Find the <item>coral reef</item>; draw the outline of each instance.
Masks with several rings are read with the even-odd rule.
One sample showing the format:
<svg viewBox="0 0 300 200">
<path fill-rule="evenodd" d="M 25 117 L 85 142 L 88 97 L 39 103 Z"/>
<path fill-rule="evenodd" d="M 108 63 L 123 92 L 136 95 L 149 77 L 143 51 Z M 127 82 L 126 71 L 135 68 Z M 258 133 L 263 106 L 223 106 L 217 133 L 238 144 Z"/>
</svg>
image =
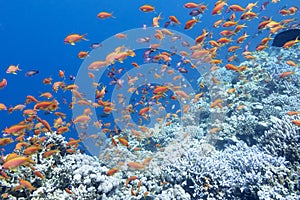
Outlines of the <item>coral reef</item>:
<svg viewBox="0 0 300 200">
<path fill-rule="evenodd" d="M 229 71 L 224 68 L 219 69 L 206 76 L 199 78 L 198 82 L 204 85 L 198 92 L 199 98 L 185 100 L 184 106 L 189 112 L 173 113 L 157 121 L 153 127 L 140 127 L 138 131 L 130 127 L 110 135 L 107 139 L 108 148 L 104 148 L 97 158 L 80 152 L 77 148 L 81 140 L 70 139 L 68 143 L 64 137 L 54 132 L 29 137 L 15 148 L 14 153 L 4 156 L 1 160 L 0 190 L 4 199 L 80 199 L 84 200 L 95 199 L 111 200 L 134 199 L 156 200 L 179 199 L 183 200 L 208 199 L 299 199 L 300 193 L 300 170 L 299 166 L 300 154 L 300 106 L 298 100 L 300 96 L 300 74 L 292 74 L 293 78 L 279 76 L 284 72 L 293 69 L 280 61 L 296 57 L 296 50 L 281 50 L 274 55 L 263 52 L 252 53 L 256 59 L 243 62 L 239 65 L 248 67 L 243 73 Z M 4 166 L 10 156 L 18 156 L 24 159 L 24 155 L 30 155 L 25 163 L 12 169 Z M 28 154 L 24 153 L 27 147 L 35 148 L 36 152 Z M 213 77 L 217 77 L 218 82 L 208 81 Z"/>
<path fill-rule="evenodd" d="M 278 157 L 284 157 L 293 164 L 300 164 L 300 128 L 292 124 L 292 120 L 300 120 L 296 117 L 289 116 L 285 116 L 281 119 L 272 116 L 272 121 L 273 123 L 271 128 L 267 131 L 265 133 L 261 139 L 260 138 L 259 146 L 271 155 L 274 155 Z"/>
<path fill-rule="evenodd" d="M 35 161 L 34 170 L 38 170 L 44 177 L 40 177 L 33 173 L 32 169 L 22 165 L 16 172 L 12 171 L 6 172 L 10 178 L 10 179 L 1 182 L 0 187 L 3 193 L 9 193 L 11 197 L 14 197 L 30 199 L 70 199 L 101 199 L 102 195 L 110 192 L 120 183 L 118 178 L 105 175 L 109 169 L 101 164 L 97 158 L 85 154 L 81 154 L 78 150 L 73 154 L 67 154 L 66 151 L 68 147 L 64 137 L 53 133 L 45 133 L 45 140 L 42 144 L 44 148 L 42 151 L 32 156 L 33 161 Z M 18 186 L 18 177 L 26 178 L 36 189 L 30 195 L 26 188 L 19 190 L 20 191 L 14 189 Z M 51 144 L 52 148 L 59 149 L 59 153 L 48 158 L 43 158 L 43 154 L 47 150 L 46 146 L 47 146 Z"/>
<path fill-rule="evenodd" d="M 172 183 L 181 185 L 194 199 L 265 199 L 284 198 L 300 195 L 298 182 L 300 177 L 296 178 L 290 174 L 290 171 L 287 167 L 287 162 L 282 158 L 273 157 L 259 150 L 256 146 L 250 147 L 240 141 L 237 145 L 231 146 L 222 151 L 218 152 L 209 156 L 204 156 L 196 149 L 190 149 L 174 162 L 170 163 L 163 167 L 163 173 L 167 181 Z M 291 186 L 289 192 L 284 186 L 285 184 Z M 270 189 L 268 194 L 264 191 L 266 187 Z"/>
</svg>

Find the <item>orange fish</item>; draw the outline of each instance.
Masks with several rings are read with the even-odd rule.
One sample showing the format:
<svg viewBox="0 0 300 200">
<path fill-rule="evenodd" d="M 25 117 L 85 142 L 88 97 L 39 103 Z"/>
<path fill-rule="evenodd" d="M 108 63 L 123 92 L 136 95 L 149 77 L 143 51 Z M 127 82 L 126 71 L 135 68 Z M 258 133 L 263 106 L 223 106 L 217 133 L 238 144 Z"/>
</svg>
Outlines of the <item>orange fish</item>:
<svg viewBox="0 0 300 200">
<path fill-rule="evenodd" d="M 227 91 L 228 94 L 232 94 L 237 90 L 234 88 L 229 88 Z"/>
<path fill-rule="evenodd" d="M 49 150 L 43 153 L 42 156 L 44 158 L 48 158 L 55 154 L 60 152 L 60 150 L 56 149 L 52 150 Z"/>
<path fill-rule="evenodd" d="M 126 39 L 127 37 L 127 35 L 122 33 L 117 33 L 115 36 L 115 38 L 122 39 Z"/>
<path fill-rule="evenodd" d="M 15 106 L 10 110 L 13 111 L 19 110 L 22 111 L 26 106 L 23 104 L 19 104 Z"/>
<path fill-rule="evenodd" d="M 265 20 L 259 23 L 258 28 L 258 30 L 264 30 L 267 26 L 272 20 L 272 18 L 271 18 L 267 20 Z"/>
<path fill-rule="evenodd" d="M 11 74 L 15 74 L 16 75 L 18 71 L 21 71 L 21 69 L 19 69 L 19 65 L 14 66 L 16 65 L 11 65 L 7 68 L 6 73 Z"/>
<path fill-rule="evenodd" d="M 96 99 L 102 99 L 104 96 L 106 92 L 106 88 L 104 85 L 101 90 L 102 91 L 96 90 Z"/>
<path fill-rule="evenodd" d="M 280 24 L 285 25 L 296 20 L 296 18 L 291 18 L 289 19 L 285 19 L 280 22 Z"/>
<path fill-rule="evenodd" d="M 237 43 L 239 44 L 243 43 L 246 39 L 246 38 L 250 36 L 245 33 L 237 39 Z"/>
<path fill-rule="evenodd" d="M 250 11 L 255 7 L 257 7 L 257 4 L 258 2 L 254 3 L 250 3 L 247 5 L 245 9 L 248 11 Z"/>
<path fill-rule="evenodd" d="M 69 194 L 73 194 L 73 193 L 69 188 L 65 188 L 65 191 Z"/>
<path fill-rule="evenodd" d="M 231 30 L 224 30 L 220 32 L 220 35 L 225 36 L 231 36 L 236 34 L 237 33 Z"/>
<path fill-rule="evenodd" d="M 0 104 L 0 110 L 7 110 L 7 108 L 5 104 L 1 103 Z M 10 111 L 10 110 L 9 109 L 9 111 Z"/>
<path fill-rule="evenodd" d="M 169 18 L 171 22 L 175 23 L 176 24 L 180 25 L 180 23 L 178 19 L 177 20 L 176 16 L 170 16 Z"/>
<path fill-rule="evenodd" d="M 232 39 L 226 38 L 219 38 L 217 41 L 218 43 L 223 44 L 227 44 L 233 41 Z"/>
<path fill-rule="evenodd" d="M 234 32 L 238 33 L 240 30 L 247 27 L 245 24 L 237 24 L 235 28 Z"/>
<path fill-rule="evenodd" d="M 282 9 L 278 12 L 283 16 L 285 16 L 290 14 L 291 12 L 290 11 L 285 9 Z"/>
<path fill-rule="evenodd" d="M 143 12 L 150 12 L 155 11 L 155 7 L 154 7 L 150 5 L 144 4 L 146 5 L 141 6 L 139 9 Z"/>
<path fill-rule="evenodd" d="M 18 177 L 19 183 L 21 185 L 17 186 L 17 189 L 25 188 L 31 191 L 36 190 L 36 188 L 32 186 L 30 182 L 19 178 Z"/>
<path fill-rule="evenodd" d="M 195 41 L 196 41 L 196 45 L 198 43 L 202 43 L 205 39 L 208 34 L 210 34 L 205 30 L 207 29 L 203 29 L 202 32 L 202 34 L 197 37 Z"/>
<path fill-rule="evenodd" d="M 286 48 L 284 49 L 289 48 L 293 46 L 297 43 L 300 42 L 300 40 L 298 40 L 299 36 L 294 40 L 293 40 L 286 42 L 283 46 L 283 48 Z"/>
<path fill-rule="evenodd" d="M 298 126 L 300 126 L 300 120 L 292 120 L 292 123 Z"/>
<path fill-rule="evenodd" d="M 60 78 L 65 78 L 65 76 L 64 71 L 61 70 L 60 69 L 58 74 Z"/>
<path fill-rule="evenodd" d="M 287 60 L 286 63 L 287 64 L 291 66 L 296 67 L 297 65 L 294 61 L 290 60 Z"/>
<path fill-rule="evenodd" d="M 280 25 L 275 27 L 270 28 L 270 34 L 275 34 L 284 28 L 286 28 L 284 26 Z"/>
<path fill-rule="evenodd" d="M 221 13 L 223 8 L 226 4 L 226 2 L 224 1 L 222 2 L 218 2 L 220 3 L 216 4 L 212 11 L 212 15 L 218 14 L 219 16 Z"/>
<path fill-rule="evenodd" d="M 92 119 L 90 117 L 85 115 L 81 115 L 81 116 L 76 117 L 74 121 L 72 122 L 76 124 L 77 123 L 87 123 Z"/>
<path fill-rule="evenodd" d="M 155 27 L 159 27 L 159 20 L 163 19 L 161 17 L 161 12 L 158 16 L 153 18 L 152 22 L 152 26 Z"/>
<path fill-rule="evenodd" d="M 273 39 L 273 38 L 270 37 L 266 37 L 261 40 L 260 45 L 267 45 L 269 41 Z"/>
<path fill-rule="evenodd" d="M 236 66 L 232 64 L 229 64 L 225 65 L 225 68 L 228 70 L 232 70 L 238 72 L 240 72 L 240 69 Z"/>
<path fill-rule="evenodd" d="M 137 162 L 128 162 L 127 165 L 131 170 L 144 170 L 145 169 L 145 165 L 142 164 Z"/>
<path fill-rule="evenodd" d="M 217 28 L 223 23 L 224 19 L 219 19 L 221 20 L 218 20 L 213 23 L 213 27 L 216 28 Z"/>
<path fill-rule="evenodd" d="M 141 109 L 140 110 L 138 114 L 139 115 L 144 115 L 150 111 L 150 107 L 146 107 Z"/>
<path fill-rule="evenodd" d="M 40 110 L 53 111 L 57 109 L 58 109 L 58 101 L 56 100 L 52 100 L 54 101 L 45 101 L 36 103 L 34 107 L 34 110 Z"/>
<path fill-rule="evenodd" d="M 46 93 L 43 93 L 39 96 L 42 97 L 49 99 L 54 97 L 53 96 L 50 92 L 44 92 Z"/>
<path fill-rule="evenodd" d="M 136 68 L 139 68 L 140 67 L 138 63 L 134 62 L 132 62 L 131 65 Z"/>
<path fill-rule="evenodd" d="M 114 168 L 110 169 L 109 171 L 107 171 L 106 175 L 108 176 L 112 176 L 120 169 L 118 168 Z"/>
<path fill-rule="evenodd" d="M 70 138 L 70 140 L 67 144 L 67 146 L 78 146 L 78 143 L 82 141 L 81 139 L 75 140 L 74 138 Z"/>
<path fill-rule="evenodd" d="M 0 138 L 0 146 L 4 146 L 13 142 L 13 139 L 11 138 Z"/>
<path fill-rule="evenodd" d="M 241 47 L 239 46 L 232 46 L 228 47 L 228 51 L 227 49 L 228 52 L 233 52 L 239 49 Z"/>
<path fill-rule="evenodd" d="M 64 39 L 64 43 L 68 44 L 75 45 L 75 42 L 79 42 L 81 40 L 89 41 L 84 37 L 88 34 L 78 35 L 80 34 L 71 34 L 69 35 Z"/>
<path fill-rule="evenodd" d="M 35 170 L 34 173 L 36 176 L 44 180 L 45 177 L 44 176 L 40 171 Z"/>
<path fill-rule="evenodd" d="M 68 126 L 61 126 L 63 127 L 59 127 L 56 131 L 56 135 L 57 133 L 59 135 L 69 131 L 69 130 Z"/>
<path fill-rule="evenodd" d="M 38 112 L 32 109 L 27 109 L 23 111 L 23 115 L 26 116 L 35 116 L 37 113 Z"/>
<path fill-rule="evenodd" d="M 101 19 L 105 19 L 110 18 L 110 17 L 115 18 L 112 14 L 112 13 L 105 12 L 101 12 L 99 13 L 98 13 L 97 17 Z"/>
<path fill-rule="evenodd" d="M 27 127 L 27 125 L 17 124 L 18 125 L 14 125 L 8 128 L 4 128 L 6 129 L 3 131 L 5 134 L 9 134 L 16 135 L 16 136 L 20 134 L 21 133 L 23 133 Z"/>
<path fill-rule="evenodd" d="M 188 30 L 193 28 L 193 26 L 200 20 L 196 19 L 192 19 L 188 21 L 187 21 L 185 25 L 184 29 Z"/>
<path fill-rule="evenodd" d="M 297 12 L 298 8 L 294 6 L 290 7 L 288 10 L 290 11 L 290 15 L 293 15 Z"/>
<path fill-rule="evenodd" d="M 43 84 L 52 84 L 52 78 L 50 77 L 48 78 L 44 78 L 43 80 Z"/>
<path fill-rule="evenodd" d="M 89 65 L 88 68 L 90 70 L 99 70 L 99 68 L 101 68 L 107 65 L 107 62 L 105 61 L 95 61 Z"/>
<path fill-rule="evenodd" d="M 242 12 L 246 10 L 239 5 L 235 4 L 234 5 L 230 5 L 229 8 L 231 10 L 235 12 Z"/>
<path fill-rule="evenodd" d="M 32 102 L 38 103 L 39 102 L 34 96 L 30 95 L 29 94 L 26 98 L 25 104 L 28 104 Z"/>
<path fill-rule="evenodd" d="M 42 118 L 36 117 L 39 122 L 50 132 L 52 132 L 51 127 L 47 121 L 45 120 L 40 119 Z"/>
<path fill-rule="evenodd" d="M 237 54 L 235 53 L 234 55 L 230 56 L 227 60 L 228 62 L 232 62 L 233 61 L 237 58 Z"/>
<path fill-rule="evenodd" d="M 14 158 L 5 162 L 2 166 L 2 169 L 10 169 L 10 170 L 18 167 L 22 165 L 24 165 L 28 163 L 35 163 L 29 158 L 24 156 L 21 156 Z"/>
<path fill-rule="evenodd" d="M 161 94 L 166 92 L 169 88 L 169 86 L 156 86 L 154 90 L 153 89 L 153 94 Z"/>
<path fill-rule="evenodd" d="M 300 114 L 300 111 L 290 111 L 285 114 L 287 114 L 291 116 Z"/>
<path fill-rule="evenodd" d="M 105 114 L 110 114 L 113 110 L 114 112 L 114 108 L 111 106 L 104 106 L 103 110 Z"/>
<path fill-rule="evenodd" d="M 178 90 L 174 91 L 174 94 L 177 96 L 179 96 L 185 99 L 189 99 L 189 95 L 187 94 L 182 90 Z"/>
<path fill-rule="evenodd" d="M 223 100 L 221 99 L 217 99 L 212 103 L 211 103 L 210 107 L 212 108 L 216 108 L 217 107 L 222 108 L 221 102 L 222 104 Z"/>
<path fill-rule="evenodd" d="M 256 51 L 261 51 L 267 48 L 267 45 L 259 45 L 256 47 Z"/>
<path fill-rule="evenodd" d="M 7 85 L 7 81 L 4 77 L 0 83 L 0 89 L 2 89 L 6 87 Z"/>
<path fill-rule="evenodd" d="M 192 2 L 187 2 L 189 3 L 184 4 L 184 7 L 190 9 L 194 8 L 198 8 L 200 5 L 201 4 L 197 4 Z"/>
<path fill-rule="evenodd" d="M 78 58 L 82 59 L 88 56 L 88 52 L 86 51 L 80 51 L 77 56 L 78 56 Z"/>
<path fill-rule="evenodd" d="M 258 18 L 258 15 L 256 13 L 248 11 L 249 12 L 246 12 L 242 14 L 240 19 L 243 20 L 250 20 L 254 18 Z"/>
<path fill-rule="evenodd" d="M 219 128 L 221 127 L 216 127 L 209 130 L 210 135 L 211 134 L 213 134 L 223 129 Z"/>
<path fill-rule="evenodd" d="M 44 149 L 40 146 L 33 145 L 31 146 L 30 146 L 25 149 L 24 150 L 24 154 L 27 155 L 31 155 L 38 152 L 38 151 Z"/>
<path fill-rule="evenodd" d="M 287 71 L 280 74 L 281 79 L 282 78 L 284 78 L 293 74 L 295 74 L 295 72 L 293 71 Z"/>
<path fill-rule="evenodd" d="M 9 178 L 10 180 L 10 176 L 6 175 L 8 174 L 3 171 L 0 172 L 0 173 L 4 178 L 8 180 Z M 1 180 L 2 178 L 3 177 L 0 178 Z"/>
<path fill-rule="evenodd" d="M 221 48 L 221 44 L 218 43 L 218 42 L 214 40 L 210 40 L 209 43 L 211 46 L 219 48 L 220 46 Z"/>
<path fill-rule="evenodd" d="M 123 146 L 130 147 L 129 143 L 128 142 L 125 138 L 119 137 L 118 138 L 119 141 Z"/>
<path fill-rule="evenodd" d="M 234 26 L 238 24 L 238 22 L 232 21 L 227 21 L 223 23 L 222 27 L 230 27 Z"/>
<path fill-rule="evenodd" d="M 126 188 L 128 184 L 132 181 L 137 179 L 137 176 L 131 176 L 126 180 L 125 187 Z"/>
</svg>

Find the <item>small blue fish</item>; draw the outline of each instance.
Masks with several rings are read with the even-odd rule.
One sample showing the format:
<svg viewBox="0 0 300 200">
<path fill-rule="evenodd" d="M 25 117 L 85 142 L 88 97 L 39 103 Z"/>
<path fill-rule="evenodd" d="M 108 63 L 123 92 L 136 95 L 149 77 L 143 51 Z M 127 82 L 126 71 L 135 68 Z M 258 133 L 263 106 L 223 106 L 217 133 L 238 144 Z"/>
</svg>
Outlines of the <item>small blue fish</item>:
<svg viewBox="0 0 300 200">
<path fill-rule="evenodd" d="M 30 77 L 35 75 L 39 73 L 39 70 L 28 70 L 25 74 L 26 77 Z"/>
<path fill-rule="evenodd" d="M 189 14 L 190 16 L 194 16 L 194 17 L 199 15 L 203 13 L 203 11 L 196 9 L 192 10 Z"/>
<path fill-rule="evenodd" d="M 90 48 L 95 49 L 103 46 L 102 45 L 101 43 L 92 43 L 90 46 Z"/>
</svg>

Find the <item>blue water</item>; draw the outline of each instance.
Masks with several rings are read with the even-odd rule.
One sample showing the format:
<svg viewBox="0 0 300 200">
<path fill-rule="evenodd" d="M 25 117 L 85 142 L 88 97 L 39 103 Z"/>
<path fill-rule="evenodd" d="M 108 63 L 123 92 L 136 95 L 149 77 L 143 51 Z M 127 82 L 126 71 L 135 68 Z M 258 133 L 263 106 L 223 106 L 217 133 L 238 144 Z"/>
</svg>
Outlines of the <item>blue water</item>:
<svg viewBox="0 0 300 200">
<path fill-rule="evenodd" d="M 73 82 L 69 78 L 70 75 L 76 76 L 82 61 L 76 57 L 79 51 L 91 51 L 90 44 L 103 41 L 117 33 L 129 30 L 135 28 L 140 28 L 145 24 L 151 28 L 152 18 L 162 13 L 161 27 L 168 20 L 168 16 L 175 15 L 182 24 L 179 26 L 169 26 L 169 28 L 179 31 L 193 38 L 201 34 L 203 28 L 213 32 L 215 39 L 219 37 L 219 29 L 212 29 L 212 23 L 217 20 L 222 18 L 226 19 L 230 14 L 213 16 L 211 15 L 212 3 L 204 0 L 204 4 L 208 4 L 209 8 L 200 20 L 201 23 L 196 24 L 194 28 L 190 30 L 183 30 L 185 22 L 192 18 L 189 15 L 190 10 L 182 7 L 186 1 L 174 2 L 157 0 L 149 1 L 125 1 L 119 0 L 105 1 L 85 0 L 43 1 L 30 0 L 24 1 L 17 0 L 6 1 L 0 0 L 0 64 L 0 78 L 6 78 L 8 82 L 7 87 L 0 91 L 0 102 L 5 104 L 8 107 L 23 103 L 27 95 L 32 95 L 38 97 L 41 93 L 53 90 L 50 85 L 43 85 L 42 80 L 47 77 L 53 77 L 53 82 L 63 80 L 58 77 L 58 70 L 64 70 L 66 77 L 65 82 L 69 84 Z M 246 25 L 248 26 L 245 30 L 250 36 L 244 43 L 250 42 L 250 51 L 253 51 L 258 43 L 262 38 L 267 36 L 267 32 L 260 34 L 256 36 L 259 19 L 255 19 Z M 0 130 L 19 122 L 24 119 L 19 111 L 9 115 L 6 111 L 1 111 Z M 286 5 L 284 1 L 274 4 L 270 3 L 265 10 L 260 12 L 259 17 L 264 16 L 268 16 L 273 18 L 273 20 L 281 20 L 283 17 L 278 14 L 278 10 Z M 87 34 L 88 41 L 83 41 L 78 43 L 74 46 L 64 44 L 63 40 L 70 33 Z M 68 104 L 71 99 L 70 92 L 61 92 L 53 93 L 55 97 L 60 103 L 60 110 L 69 116 L 73 115 L 67 105 L 62 104 L 62 98 L 66 98 Z M 22 70 L 17 75 L 7 74 L 5 72 L 6 68 L 11 64 L 18 65 Z M 140 6 L 148 3 L 156 7 L 156 12 L 148 13 L 144 13 L 139 10 Z M 115 18 L 111 18 L 104 20 L 98 19 L 97 14 L 101 11 L 113 12 Z M 32 77 L 25 77 L 24 75 L 27 70 L 39 70 L 39 74 Z M 63 134 L 67 137 L 77 137 L 77 133 L 73 126 L 70 132 Z M 229 1 L 230 4 L 238 3 L 242 6 L 246 6 L 249 1 Z M 40 115 L 51 123 L 54 119 L 52 115 Z M 227 53 L 224 50 L 218 53 L 218 58 L 225 58 Z M 288 1 L 289 6 L 297 5 L 298 0 Z M 184 76 L 193 76 L 189 73 Z M 299 11 L 294 17 L 299 16 Z M 259 5 L 265 1 L 259 1 Z M 255 11 L 260 10 L 256 8 Z"/>
</svg>

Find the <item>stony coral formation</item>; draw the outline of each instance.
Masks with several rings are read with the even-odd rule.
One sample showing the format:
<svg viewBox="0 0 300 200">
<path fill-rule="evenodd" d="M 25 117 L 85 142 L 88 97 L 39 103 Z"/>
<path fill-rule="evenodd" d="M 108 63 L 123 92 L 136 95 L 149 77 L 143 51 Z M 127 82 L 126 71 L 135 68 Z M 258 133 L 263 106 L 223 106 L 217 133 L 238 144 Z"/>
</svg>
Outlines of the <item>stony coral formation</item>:
<svg viewBox="0 0 300 200">
<path fill-rule="evenodd" d="M 119 184 L 119 180 L 117 178 L 105 175 L 109 168 L 101 165 L 101 162 L 96 158 L 85 154 L 81 154 L 78 150 L 73 154 L 67 154 L 66 151 L 67 147 L 65 139 L 63 136 L 52 133 L 46 133 L 45 136 L 46 140 L 42 144 L 44 148 L 42 151 L 32 156 L 33 161 L 35 161 L 34 169 L 39 171 L 43 177 L 38 177 L 31 169 L 26 166 L 21 166 L 16 170 L 10 170 L 6 172 L 10 178 L 6 180 L 1 180 L 0 185 L 2 193 L 7 193 L 10 199 L 49 199 L 53 200 L 70 199 L 101 199 L 103 195 L 109 193 Z M 35 188 L 31 192 L 26 188 L 22 188 L 19 190 L 14 189 L 19 185 L 18 181 L 18 177 L 25 179 Z M 59 149 L 59 152 L 48 158 L 43 158 L 43 153 L 48 150 L 45 147 L 51 144 L 52 148 Z"/>
<path fill-rule="evenodd" d="M 49 199 L 60 199 L 64 198 L 81 199 L 102 199 L 103 194 L 111 192 L 119 183 L 118 179 L 114 177 L 107 176 L 106 173 L 109 169 L 101 165 L 98 159 L 84 154 L 76 153 L 78 154 L 68 155 L 62 158 L 62 164 L 56 167 L 51 173 L 51 178 L 46 180 L 43 187 L 39 188 L 38 190 L 33 193 L 34 199 L 41 199 L 43 196 Z M 42 192 L 43 195 L 39 194 Z"/>
<path fill-rule="evenodd" d="M 171 164 L 167 164 L 164 169 L 164 177 L 169 181 L 180 185 L 191 195 L 192 199 L 267 199 L 284 198 L 295 199 L 299 193 L 297 182 L 291 174 L 286 162 L 283 158 L 276 158 L 260 151 L 258 147 L 249 147 L 244 143 L 238 143 L 237 145 L 228 147 L 226 150 L 218 152 L 209 157 L 204 156 L 195 149 L 189 149 L 182 157 Z M 291 191 L 288 191 L 283 184 L 291 185 Z M 273 191 L 268 193 L 264 192 L 266 187 Z"/>
<path fill-rule="evenodd" d="M 271 128 L 267 131 L 265 133 L 261 139 L 259 145 L 263 149 L 268 153 L 280 157 L 284 157 L 293 164 L 299 164 L 300 160 L 300 128 L 295 126 L 291 121 L 297 118 L 289 116 L 285 116 L 281 119 L 274 117 L 272 119 L 273 123 Z"/>
</svg>

